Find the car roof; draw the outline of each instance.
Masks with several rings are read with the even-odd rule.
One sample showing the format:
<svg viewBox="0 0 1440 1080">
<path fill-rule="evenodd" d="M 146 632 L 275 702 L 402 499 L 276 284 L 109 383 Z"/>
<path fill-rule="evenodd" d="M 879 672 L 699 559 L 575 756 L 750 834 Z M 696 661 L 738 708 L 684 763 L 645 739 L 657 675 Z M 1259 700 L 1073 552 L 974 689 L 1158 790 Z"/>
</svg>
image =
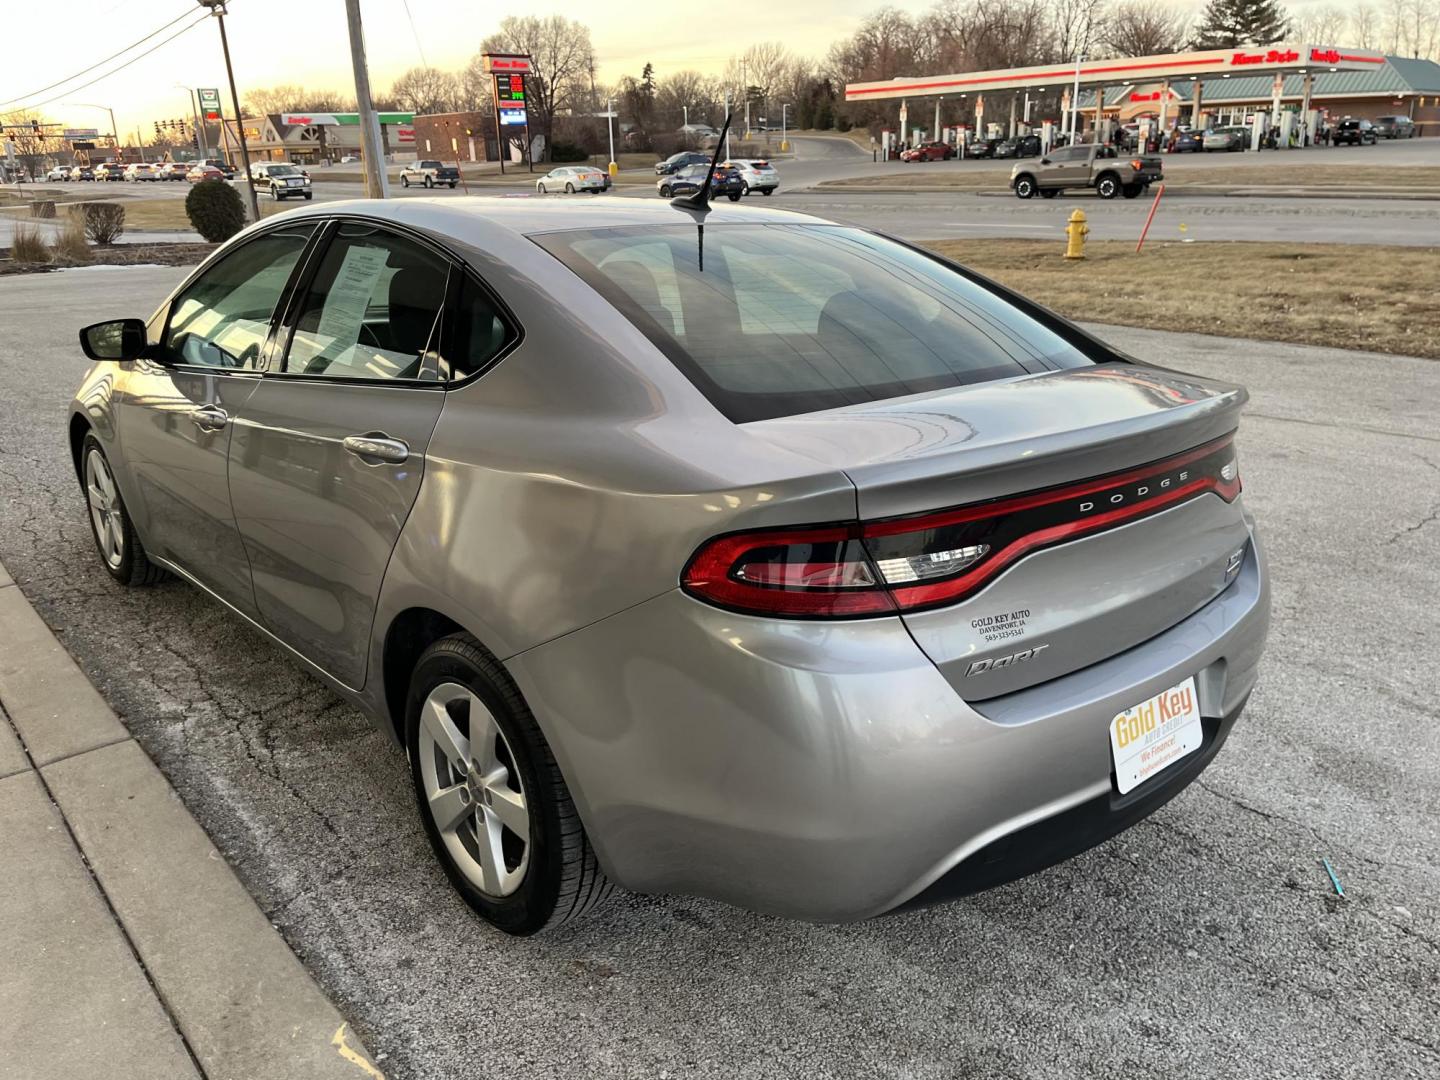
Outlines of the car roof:
<svg viewBox="0 0 1440 1080">
<path fill-rule="evenodd" d="M 429 230 L 466 242 L 476 241 L 483 232 L 496 227 L 523 236 L 560 231 L 665 225 L 694 225 L 694 216 L 663 201 L 624 199 L 580 203 L 518 194 L 453 198 L 409 198 L 402 200 L 351 200 L 308 206 L 285 214 L 286 220 L 315 215 L 356 214 Z M 799 224 L 830 223 L 812 215 L 789 210 L 748 207 L 727 203 L 713 204 L 705 224 Z"/>
</svg>

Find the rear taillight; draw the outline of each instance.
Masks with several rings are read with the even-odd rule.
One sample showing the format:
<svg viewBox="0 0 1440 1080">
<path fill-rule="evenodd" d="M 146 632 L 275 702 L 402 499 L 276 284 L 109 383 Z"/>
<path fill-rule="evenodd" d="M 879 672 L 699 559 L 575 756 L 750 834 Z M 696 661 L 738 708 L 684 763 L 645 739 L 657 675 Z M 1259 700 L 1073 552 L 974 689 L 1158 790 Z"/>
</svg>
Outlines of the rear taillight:
<svg viewBox="0 0 1440 1080">
<path fill-rule="evenodd" d="M 682 573 L 683 588 L 692 595 L 727 609 L 775 616 L 832 618 L 883 615 L 951 604 L 972 596 L 1010 565 L 1031 552 L 1128 523 L 1208 492 L 1232 502 L 1242 490 L 1231 434 L 1182 454 L 1125 472 L 1012 497 L 896 519 L 751 531 L 718 537 L 701 546 Z"/>
<path fill-rule="evenodd" d="M 1133 170 L 1140 171 L 1144 166 L 1144 162 L 1140 159 L 1133 159 L 1130 163 Z"/>
</svg>

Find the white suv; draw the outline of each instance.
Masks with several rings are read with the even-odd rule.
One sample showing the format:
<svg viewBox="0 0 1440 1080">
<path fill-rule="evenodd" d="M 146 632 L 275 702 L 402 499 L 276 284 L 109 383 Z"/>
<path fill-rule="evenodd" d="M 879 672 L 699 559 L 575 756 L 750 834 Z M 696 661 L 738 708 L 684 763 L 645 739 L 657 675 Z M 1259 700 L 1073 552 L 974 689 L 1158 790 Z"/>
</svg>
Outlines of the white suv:
<svg viewBox="0 0 1440 1080">
<path fill-rule="evenodd" d="M 742 181 L 742 194 L 748 194 L 756 190 L 768 197 L 779 186 L 778 174 L 768 160 L 746 159 L 726 162 L 739 171 Z"/>
</svg>

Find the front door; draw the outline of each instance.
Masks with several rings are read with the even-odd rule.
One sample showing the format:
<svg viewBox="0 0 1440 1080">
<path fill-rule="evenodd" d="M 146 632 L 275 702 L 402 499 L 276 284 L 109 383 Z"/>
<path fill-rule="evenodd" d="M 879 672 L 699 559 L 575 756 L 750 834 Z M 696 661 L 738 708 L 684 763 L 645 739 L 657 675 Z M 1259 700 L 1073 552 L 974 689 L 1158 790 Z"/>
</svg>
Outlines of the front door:
<svg viewBox="0 0 1440 1080">
<path fill-rule="evenodd" d="M 117 407 L 121 437 L 138 494 L 136 520 L 147 547 L 154 554 L 174 564 L 241 611 L 254 615 L 254 602 L 246 556 L 234 521 L 227 485 L 227 460 L 234 420 L 260 381 L 261 361 L 276 310 L 314 229 L 306 225 L 263 234 L 235 249 L 187 285 L 172 302 L 161 338 L 163 363 L 138 360 Z"/>
<path fill-rule="evenodd" d="M 426 451 L 445 398 L 436 344 L 450 267 L 447 259 L 422 244 L 374 225 L 345 222 L 335 231 L 306 291 L 285 320 L 289 340 L 240 409 L 230 447 L 229 483 L 237 524 L 248 551 L 259 615 L 272 632 L 347 686 L 363 685 L 373 613 L 388 560 L 421 484 Z"/>
</svg>

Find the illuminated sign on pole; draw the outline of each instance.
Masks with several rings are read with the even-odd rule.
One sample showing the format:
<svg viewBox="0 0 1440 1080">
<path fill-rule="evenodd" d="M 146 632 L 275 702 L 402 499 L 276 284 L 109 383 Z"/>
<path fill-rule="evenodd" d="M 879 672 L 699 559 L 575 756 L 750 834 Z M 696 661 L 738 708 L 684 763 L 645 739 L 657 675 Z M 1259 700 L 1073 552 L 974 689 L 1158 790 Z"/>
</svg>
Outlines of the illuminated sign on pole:
<svg viewBox="0 0 1440 1080">
<path fill-rule="evenodd" d="M 219 90 L 211 88 L 202 88 L 197 90 L 202 115 L 206 121 L 217 121 L 221 119 L 221 107 Z"/>
<path fill-rule="evenodd" d="M 525 74 L 533 69 L 530 56 L 505 54 L 483 54 L 484 69 L 492 75 L 493 102 L 497 127 L 497 138 L 501 172 L 504 173 L 504 160 L 512 140 L 519 137 L 512 129 L 524 127 L 523 144 L 528 159 L 530 149 Z"/>
</svg>

